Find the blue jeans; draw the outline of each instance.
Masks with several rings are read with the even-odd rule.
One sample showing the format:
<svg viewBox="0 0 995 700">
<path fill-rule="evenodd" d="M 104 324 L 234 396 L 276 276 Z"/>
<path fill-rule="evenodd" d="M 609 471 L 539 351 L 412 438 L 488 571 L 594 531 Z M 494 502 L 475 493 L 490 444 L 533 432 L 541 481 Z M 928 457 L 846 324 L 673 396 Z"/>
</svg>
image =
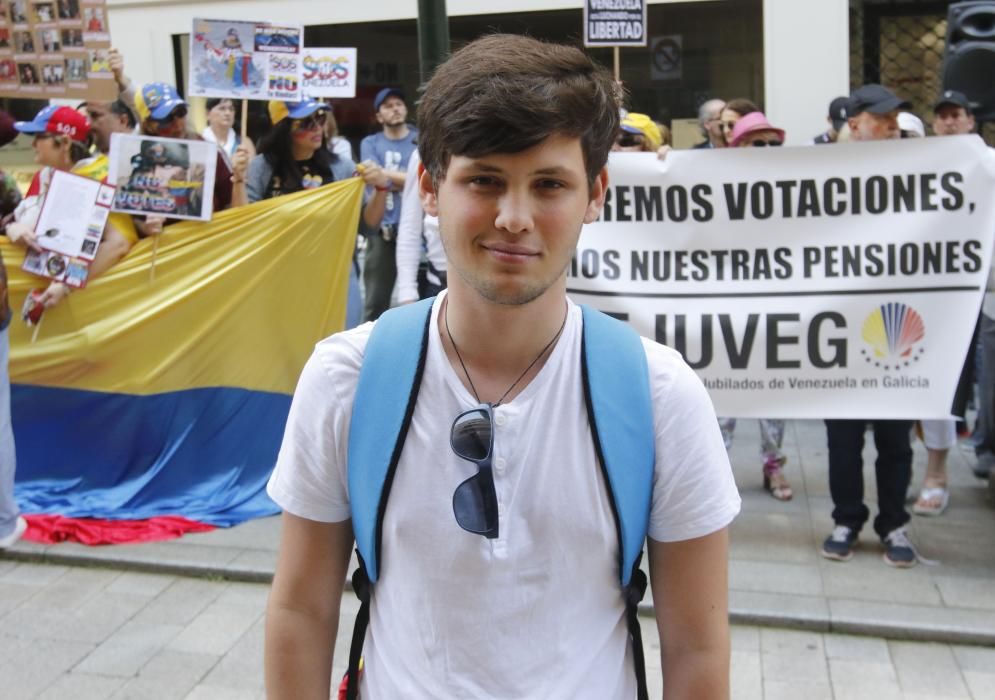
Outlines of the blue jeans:
<svg viewBox="0 0 995 700">
<path fill-rule="evenodd" d="M 14 440 L 11 421 L 9 373 L 8 369 L 9 347 L 9 329 L 0 330 L 0 538 L 14 531 L 19 511 L 14 495 L 14 480 L 16 463 L 15 459 Z"/>
</svg>

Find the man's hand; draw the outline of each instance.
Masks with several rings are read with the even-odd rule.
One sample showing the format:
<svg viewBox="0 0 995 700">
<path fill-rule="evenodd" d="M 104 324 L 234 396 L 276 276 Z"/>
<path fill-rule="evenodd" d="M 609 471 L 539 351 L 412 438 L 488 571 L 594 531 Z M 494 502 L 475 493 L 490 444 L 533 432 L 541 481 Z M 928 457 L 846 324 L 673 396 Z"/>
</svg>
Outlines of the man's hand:
<svg viewBox="0 0 995 700">
<path fill-rule="evenodd" d="M 390 181 L 386 173 L 380 165 L 370 159 L 358 164 L 357 169 L 365 184 L 369 185 L 381 190 L 388 187 Z"/>
<path fill-rule="evenodd" d="M 165 217 L 160 215 L 147 215 L 145 221 L 144 232 L 146 236 L 152 236 L 161 235 L 165 221 Z"/>
<path fill-rule="evenodd" d="M 116 83 L 122 91 L 128 87 L 129 81 L 124 74 L 124 61 L 123 56 L 116 48 L 110 48 L 108 52 L 108 63 Z"/>
<path fill-rule="evenodd" d="M 6 234 L 11 241 L 18 244 L 39 252 L 42 252 L 37 241 L 37 236 L 33 228 L 21 222 L 15 222 L 8 223 L 6 230 Z"/>
<path fill-rule="evenodd" d="M 70 294 L 70 288 L 62 282 L 52 282 L 49 286 L 39 297 L 38 301 L 47 309 L 54 307 Z"/>
</svg>

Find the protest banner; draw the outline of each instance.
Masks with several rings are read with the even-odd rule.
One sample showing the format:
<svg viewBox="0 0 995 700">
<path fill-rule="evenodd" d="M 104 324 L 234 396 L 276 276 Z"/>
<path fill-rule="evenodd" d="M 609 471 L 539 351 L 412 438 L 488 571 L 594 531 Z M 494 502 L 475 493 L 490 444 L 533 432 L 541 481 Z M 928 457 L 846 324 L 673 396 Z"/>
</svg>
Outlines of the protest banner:
<svg viewBox="0 0 995 700">
<path fill-rule="evenodd" d="M 301 50 L 303 42 L 303 30 L 300 25 L 245 21 L 194 19 L 189 52 L 189 95 L 220 98 L 297 101 L 301 99 Z"/>
<path fill-rule="evenodd" d="M 116 186 L 113 204 L 114 211 L 132 214 L 159 215 L 171 218 L 209 220 L 212 214 L 214 181 L 217 159 L 217 148 L 213 143 L 197 140 L 186 140 L 116 133 L 112 135 L 109 161 L 108 182 Z"/>
<path fill-rule="evenodd" d="M 94 259 L 104 231 L 114 194 L 114 188 L 91 178 L 61 171 L 54 171 L 35 227 L 40 250 L 28 250 L 22 267 L 25 271 L 79 288 L 85 287 L 89 263 Z"/>
<path fill-rule="evenodd" d="M 220 212 L 210 222 L 186 221 L 166 226 L 161 236 L 157 284 L 146 284 L 153 240 L 138 240 L 128 255 L 78 293 L 45 312 L 42 335 L 32 344 L 33 329 L 18 321 L 9 326 L 11 395 L 18 455 L 15 495 L 36 533 L 47 528 L 38 514 L 61 516 L 59 534 L 92 544 L 150 539 L 162 517 L 176 518 L 173 537 L 196 526 L 228 526 L 279 512 L 264 490 L 279 449 L 295 383 L 316 342 L 344 328 L 348 284 L 363 194 L 363 182 L 353 179 Z M 38 280 L 19 269 L 25 249 L 0 236 L 0 252 L 8 266 L 10 303 L 19 309 Z"/>
<path fill-rule="evenodd" d="M 584 45 L 591 47 L 647 46 L 647 10 L 645 0 L 585 0 L 583 12 L 584 34 Z"/>
<path fill-rule="evenodd" d="M 672 152 L 663 163 L 650 154 L 611 154 L 609 195 L 600 220 L 584 229 L 566 282 L 572 298 L 628 320 L 641 334 L 677 349 L 705 382 L 719 415 L 778 418 L 876 418 L 915 419 L 948 417 L 986 284 L 995 231 L 995 156 L 976 135 L 905 141 L 841 144 L 828 148 L 735 149 Z"/>
<path fill-rule="evenodd" d="M 111 100 L 117 98 L 118 90 L 107 60 L 110 43 L 105 0 L 66 0 L 38 1 L 15 0 L 0 2 L 0 97 L 41 99 L 60 98 Z"/>
<path fill-rule="evenodd" d="M 303 52 L 302 65 L 302 83 L 303 93 L 311 97 L 354 98 L 356 92 L 357 52 L 356 48 L 305 48 Z"/>
</svg>

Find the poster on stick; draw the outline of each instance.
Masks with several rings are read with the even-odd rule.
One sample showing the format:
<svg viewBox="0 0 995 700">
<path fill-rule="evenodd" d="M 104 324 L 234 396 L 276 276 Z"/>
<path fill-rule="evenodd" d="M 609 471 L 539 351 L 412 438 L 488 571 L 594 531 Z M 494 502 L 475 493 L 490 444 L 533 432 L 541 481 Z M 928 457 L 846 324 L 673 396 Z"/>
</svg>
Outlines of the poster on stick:
<svg viewBox="0 0 995 700">
<path fill-rule="evenodd" d="M 302 65 L 303 94 L 312 97 L 345 98 L 354 98 L 356 93 L 357 48 L 305 48 L 303 52 Z"/>
<path fill-rule="evenodd" d="M 566 283 L 572 298 L 624 319 L 642 335 L 677 350 L 702 379 L 720 416 L 768 418 L 924 419 L 949 417 L 957 383 L 973 332 L 987 281 L 995 231 L 995 155 L 977 135 L 837 145 L 831 148 L 725 149 L 718 151 L 674 151 L 661 163 L 654 154 L 614 153 L 610 156 L 608 197 L 599 220 L 583 228 Z"/>
<path fill-rule="evenodd" d="M 136 215 L 157 215 L 181 219 L 210 220 L 213 206 L 213 194 L 217 156 L 217 145 L 205 141 L 164 138 L 117 133 L 112 135 L 108 181 L 117 187 L 113 201 L 113 210 Z"/>
<path fill-rule="evenodd" d="M 634 46 L 647 46 L 647 15 L 646 0 L 584 0 L 583 18 L 584 28 L 584 45 L 589 47 Z"/>
<path fill-rule="evenodd" d="M 303 31 L 301 25 L 229 20 L 194 19 L 190 44 L 189 67 L 190 96 L 267 100 L 272 99 L 295 101 L 301 100 L 301 58 Z"/>
<path fill-rule="evenodd" d="M 39 250 L 28 250 L 22 267 L 25 271 L 79 288 L 85 286 L 89 264 L 95 257 L 101 240 L 114 195 L 114 188 L 97 180 L 62 171 L 54 171 L 35 227 Z"/>
<path fill-rule="evenodd" d="M 112 100 L 117 97 L 118 89 L 107 61 L 110 39 L 105 0 L 2 0 L 0 4 L 0 97 L 43 99 L 56 98 L 71 99 Z"/>
</svg>

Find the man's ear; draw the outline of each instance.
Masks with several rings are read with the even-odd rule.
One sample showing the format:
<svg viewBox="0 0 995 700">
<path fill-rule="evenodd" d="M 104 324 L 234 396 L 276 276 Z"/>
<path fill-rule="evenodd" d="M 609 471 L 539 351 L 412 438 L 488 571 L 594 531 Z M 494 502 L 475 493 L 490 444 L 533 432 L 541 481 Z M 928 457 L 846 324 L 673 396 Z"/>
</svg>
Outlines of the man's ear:
<svg viewBox="0 0 995 700">
<path fill-rule="evenodd" d="M 584 218 L 584 224 L 592 223 L 598 219 L 605 201 L 608 189 L 608 180 L 607 165 L 601 169 L 590 188 L 590 198 Z"/>
<path fill-rule="evenodd" d="M 438 205 L 436 189 L 431 176 L 422 163 L 418 164 L 418 178 L 419 194 L 422 206 L 426 214 L 438 217 Z"/>
</svg>

